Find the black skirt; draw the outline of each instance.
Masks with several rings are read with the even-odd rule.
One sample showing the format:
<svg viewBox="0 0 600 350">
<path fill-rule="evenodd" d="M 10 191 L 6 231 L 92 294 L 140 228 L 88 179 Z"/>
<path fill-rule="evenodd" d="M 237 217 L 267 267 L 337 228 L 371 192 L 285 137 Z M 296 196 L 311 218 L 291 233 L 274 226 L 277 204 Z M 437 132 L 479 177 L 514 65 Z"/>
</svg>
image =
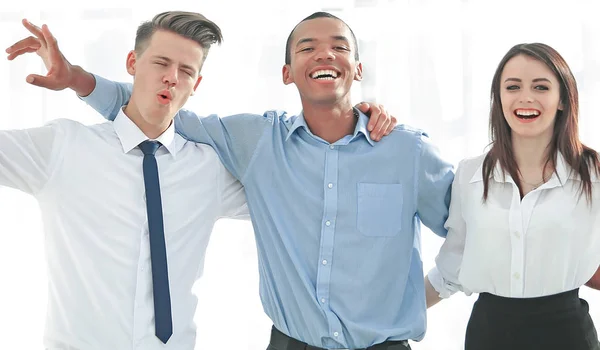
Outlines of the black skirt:
<svg viewBox="0 0 600 350">
<path fill-rule="evenodd" d="M 589 307 L 586 301 L 580 298 L 577 290 L 536 298 L 511 298 L 501 297 L 487 293 L 482 293 L 476 301 L 467 327 L 465 343 L 465 350 L 599 350 L 600 348 L 595 327 L 589 313 Z"/>
</svg>

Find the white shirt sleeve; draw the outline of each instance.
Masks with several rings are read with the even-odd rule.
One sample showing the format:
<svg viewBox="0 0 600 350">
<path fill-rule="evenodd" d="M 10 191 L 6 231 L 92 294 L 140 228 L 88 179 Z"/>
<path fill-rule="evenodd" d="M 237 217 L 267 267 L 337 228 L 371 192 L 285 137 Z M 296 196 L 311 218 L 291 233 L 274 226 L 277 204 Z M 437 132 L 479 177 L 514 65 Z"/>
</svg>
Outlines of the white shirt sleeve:
<svg viewBox="0 0 600 350">
<path fill-rule="evenodd" d="M 55 121 L 41 127 L 21 130 L 0 130 L 0 186 L 5 186 L 17 189 L 30 194 L 35 194 L 41 190 L 49 179 L 51 175 L 60 145 L 64 139 L 64 133 L 61 129 L 59 123 Z"/>
<path fill-rule="evenodd" d="M 219 186 L 219 195 L 221 208 L 219 217 L 237 219 L 250 220 L 249 211 L 247 204 L 244 187 L 238 180 L 234 178 L 228 170 L 220 163 Z"/>
<path fill-rule="evenodd" d="M 466 235 L 466 226 L 461 207 L 461 178 L 461 165 L 459 165 L 454 181 L 452 185 L 451 200 L 448 218 L 444 226 L 448 231 L 447 236 L 436 259 L 436 266 L 429 272 L 428 277 L 432 285 L 442 298 L 447 298 L 458 291 L 464 291 L 468 296 L 472 293 L 463 289 L 459 281 L 459 275 L 463 259 Z"/>
</svg>

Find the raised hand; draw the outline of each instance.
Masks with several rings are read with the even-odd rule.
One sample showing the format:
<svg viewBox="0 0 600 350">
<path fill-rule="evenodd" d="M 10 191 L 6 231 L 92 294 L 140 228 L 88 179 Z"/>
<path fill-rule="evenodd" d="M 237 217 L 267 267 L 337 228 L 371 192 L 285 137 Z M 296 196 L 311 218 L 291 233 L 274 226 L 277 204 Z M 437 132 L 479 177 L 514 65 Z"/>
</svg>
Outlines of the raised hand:
<svg viewBox="0 0 600 350">
<path fill-rule="evenodd" d="M 8 60 L 12 60 L 21 55 L 34 52 L 42 58 L 48 72 L 45 76 L 34 74 L 27 75 L 26 81 L 30 84 L 54 90 L 63 90 L 71 85 L 73 78 L 73 67 L 62 54 L 59 49 L 56 39 L 45 24 L 40 28 L 25 19 L 22 22 L 26 29 L 34 35 L 21 40 L 9 47 L 6 51 L 8 55 Z"/>
</svg>

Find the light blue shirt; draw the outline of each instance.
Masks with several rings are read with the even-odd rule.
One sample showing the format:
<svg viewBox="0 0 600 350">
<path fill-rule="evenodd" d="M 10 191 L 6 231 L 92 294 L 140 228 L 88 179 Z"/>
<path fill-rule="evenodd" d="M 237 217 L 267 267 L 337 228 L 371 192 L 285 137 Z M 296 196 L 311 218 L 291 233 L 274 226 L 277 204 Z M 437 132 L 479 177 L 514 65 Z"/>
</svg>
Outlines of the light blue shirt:
<svg viewBox="0 0 600 350">
<path fill-rule="evenodd" d="M 442 237 L 447 234 L 443 226 L 447 218 L 453 172 L 452 166 L 443 160 L 424 132 L 400 125 L 378 143 L 374 142 L 366 129 L 368 118 L 360 112 L 354 133 L 332 144 L 312 134 L 302 115 L 290 116 L 283 112 L 269 111 L 261 115 L 243 114 L 220 118 L 214 115 L 202 119 L 190 111 L 180 110 L 175 121 L 176 129 L 184 138 L 211 145 L 231 173 L 244 185 L 257 241 L 260 279 L 260 294 L 265 312 L 281 332 L 314 346 L 329 348 L 364 348 L 387 340 L 422 339 L 426 328 L 426 307 L 420 243 L 420 222 Z M 132 85 L 113 83 L 96 76 L 96 89 L 83 100 L 109 119 L 113 119 L 121 107 L 128 102 Z"/>
</svg>

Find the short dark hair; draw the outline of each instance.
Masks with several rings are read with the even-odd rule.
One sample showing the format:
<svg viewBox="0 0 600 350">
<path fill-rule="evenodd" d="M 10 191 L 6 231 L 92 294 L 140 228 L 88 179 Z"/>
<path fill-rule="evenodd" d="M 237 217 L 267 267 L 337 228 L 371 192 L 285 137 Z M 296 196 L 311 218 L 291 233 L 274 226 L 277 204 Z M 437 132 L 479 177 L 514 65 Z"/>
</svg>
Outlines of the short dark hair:
<svg viewBox="0 0 600 350">
<path fill-rule="evenodd" d="M 331 18 L 342 22 L 350 31 L 355 51 L 355 60 L 359 62 L 359 56 L 358 45 L 356 37 L 354 33 L 348 24 L 338 17 L 334 15 L 327 12 L 315 12 L 298 23 L 290 33 L 287 39 L 285 53 L 285 64 L 291 64 L 291 55 L 292 37 L 297 27 L 302 23 L 309 20 L 320 18 Z"/>
<path fill-rule="evenodd" d="M 140 25 L 137 30 L 135 42 L 135 51 L 141 54 L 147 47 L 147 45 L 153 34 L 158 30 L 162 30 L 171 32 L 192 40 L 198 43 L 203 48 L 203 59 L 202 65 L 207 55 L 212 44 L 220 44 L 223 40 L 222 34 L 220 28 L 213 22 L 207 19 L 206 17 L 199 13 L 180 11 L 169 11 L 158 14 L 150 21 L 145 22 Z"/>
</svg>

